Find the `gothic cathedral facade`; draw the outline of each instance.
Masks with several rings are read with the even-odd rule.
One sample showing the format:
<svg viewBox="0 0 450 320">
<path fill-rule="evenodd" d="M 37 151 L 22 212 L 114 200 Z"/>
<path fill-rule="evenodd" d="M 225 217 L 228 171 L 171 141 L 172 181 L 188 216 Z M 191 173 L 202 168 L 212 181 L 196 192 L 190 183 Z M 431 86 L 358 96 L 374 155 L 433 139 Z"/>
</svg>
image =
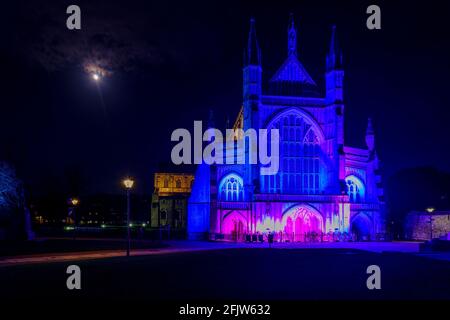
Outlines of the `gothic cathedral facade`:
<svg viewBox="0 0 450 320">
<path fill-rule="evenodd" d="M 279 241 L 304 241 L 312 235 L 321 236 L 339 233 L 363 239 L 372 239 L 385 231 L 383 192 L 373 129 L 369 118 L 366 134 L 366 148 L 357 148 L 344 145 L 344 91 L 343 84 L 344 74 L 341 51 L 337 40 L 335 27 L 332 28 L 330 47 L 326 58 L 325 91 L 322 95 L 319 89 L 297 57 L 297 34 L 292 16 L 288 28 L 287 58 L 278 70 L 270 79 L 263 93 L 261 53 L 256 36 L 255 21 L 251 20 L 247 47 L 245 51 L 243 74 L 243 106 L 235 123 L 235 128 L 250 129 L 278 129 L 280 138 L 279 151 L 279 172 L 274 175 L 261 175 L 261 166 L 257 164 L 224 164 L 210 165 L 202 164 L 198 166 L 188 206 L 188 234 L 190 239 L 200 239 L 213 236 L 223 239 L 244 240 L 245 235 L 272 232 Z"/>
</svg>

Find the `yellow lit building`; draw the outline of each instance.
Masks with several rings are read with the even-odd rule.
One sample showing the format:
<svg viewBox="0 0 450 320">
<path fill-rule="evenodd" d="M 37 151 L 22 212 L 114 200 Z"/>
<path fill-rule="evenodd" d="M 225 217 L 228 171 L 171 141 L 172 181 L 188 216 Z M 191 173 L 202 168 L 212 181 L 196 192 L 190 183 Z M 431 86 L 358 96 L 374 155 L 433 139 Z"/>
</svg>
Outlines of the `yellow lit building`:
<svg viewBox="0 0 450 320">
<path fill-rule="evenodd" d="M 187 218 L 187 199 L 191 192 L 192 185 L 194 180 L 194 175 L 182 173 L 155 173 L 154 180 L 154 191 L 152 196 L 151 219 L 151 227 L 168 227 L 178 229 L 182 229 L 186 228 Z"/>
</svg>

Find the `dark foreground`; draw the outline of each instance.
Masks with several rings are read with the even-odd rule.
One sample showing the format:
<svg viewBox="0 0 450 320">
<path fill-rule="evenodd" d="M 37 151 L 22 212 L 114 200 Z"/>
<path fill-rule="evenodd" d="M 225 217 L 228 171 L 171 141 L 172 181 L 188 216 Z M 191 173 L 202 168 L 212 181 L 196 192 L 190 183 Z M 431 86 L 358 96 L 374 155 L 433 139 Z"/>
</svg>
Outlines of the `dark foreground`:
<svg viewBox="0 0 450 320">
<path fill-rule="evenodd" d="M 67 263 L 52 263 L 4 267 L 0 267 L 0 298 L 17 299 L 29 299 L 35 301 L 54 301 L 54 299 L 105 299 L 146 300 L 150 301 L 165 300 L 190 301 L 197 300 L 208 301 L 222 299 L 230 301 L 243 300 L 262 300 L 373 299 L 450 299 L 450 262 L 433 260 L 404 253 L 373 253 L 343 249 L 262 249 L 235 249 L 164 254 L 126 258 L 117 258 Z M 82 289 L 69 291 L 66 287 L 66 267 L 72 263 L 80 266 L 82 274 Z M 367 275 L 366 270 L 368 266 L 374 264 L 381 267 L 381 290 L 368 290 L 366 286 Z"/>
<path fill-rule="evenodd" d="M 78 238 L 75 240 L 65 237 L 67 238 L 47 238 L 37 239 L 32 241 L 14 242 L 0 241 L 0 257 L 10 257 L 23 255 L 57 253 L 84 252 L 95 250 L 126 250 L 127 245 L 125 239 L 105 239 L 83 238 Z M 168 247 L 163 243 L 158 241 L 140 240 L 133 240 L 131 243 L 133 249 L 151 249 Z"/>
</svg>

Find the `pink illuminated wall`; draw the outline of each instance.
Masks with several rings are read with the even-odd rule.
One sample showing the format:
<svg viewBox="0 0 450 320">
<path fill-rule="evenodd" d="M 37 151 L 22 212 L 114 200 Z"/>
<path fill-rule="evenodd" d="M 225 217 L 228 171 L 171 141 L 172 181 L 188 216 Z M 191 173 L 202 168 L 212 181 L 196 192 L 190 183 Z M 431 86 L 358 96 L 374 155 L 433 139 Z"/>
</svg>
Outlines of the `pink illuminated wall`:
<svg viewBox="0 0 450 320">
<path fill-rule="evenodd" d="M 319 233 L 324 231 L 323 224 L 323 217 L 315 209 L 304 206 L 298 206 L 291 209 L 284 214 L 281 219 L 276 219 L 273 217 L 267 217 L 262 221 L 257 224 L 256 230 L 260 232 L 268 231 L 283 232 L 291 234 L 303 234 L 309 232 L 315 232 Z"/>
<path fill-rule="evenodd" d="M 234 211 L 225 216 L 223 220 L 221 231 L 222 233 L 227 234 L 234 235 L 238 237 L 247 233 L 247 223 L 245 219 L 239 212 L 235 211 Z"/>
</svg>

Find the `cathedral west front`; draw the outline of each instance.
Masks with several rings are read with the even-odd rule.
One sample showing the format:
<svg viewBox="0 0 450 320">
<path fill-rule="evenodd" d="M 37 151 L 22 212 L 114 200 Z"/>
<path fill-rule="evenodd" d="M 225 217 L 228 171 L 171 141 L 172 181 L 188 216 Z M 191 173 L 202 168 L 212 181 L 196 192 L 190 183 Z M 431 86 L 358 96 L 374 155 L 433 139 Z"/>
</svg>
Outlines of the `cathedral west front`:
<svg viewBox="0 0 450 320">
<path fill-rule="evenodd" d="M 239 241 L 245 240 L 248 235 L 272 233 L 277 241 L 326 241 L 338 235 L 347 239 L 370 240 L 385 232 L 383 192 L 377 154 L 375 148 L 375 134 L 369 118 L 365 135 L 366 148 L 357 148 L 346 145 L 344 138 L 345 103 L 344 96 L 344 71 L 341 50 L 337 39 L 336 28 L 332 27 L 330 45 L 326 57 L 325 88 L 321 90 L 298 58 L 296 27 L 292 15 L 287 30 L 286 58 L 277 71 L 270 76 L 267 84 L 263 84 L 262 54 L 256 34 L 255 19 L 251 20 L 243 67 L 243 105 L 235 122 L 234 129 L 279 129 L 279 171 L 273 175 L 262 175 L 262 164 L 198 164 L 188 205 L 188 234 L 191 239 L 215 238 Z"/>
</svg>

